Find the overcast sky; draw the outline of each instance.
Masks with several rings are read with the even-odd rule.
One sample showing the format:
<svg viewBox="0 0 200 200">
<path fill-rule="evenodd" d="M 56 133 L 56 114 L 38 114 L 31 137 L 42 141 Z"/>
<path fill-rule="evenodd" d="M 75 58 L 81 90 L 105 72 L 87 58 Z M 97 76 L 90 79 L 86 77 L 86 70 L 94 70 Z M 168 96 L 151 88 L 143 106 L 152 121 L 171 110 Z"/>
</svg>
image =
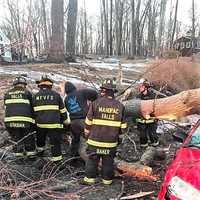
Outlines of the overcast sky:
<svg viewBox="0 0 200 200">
<path fill-rule="evenodd" d="M 188 25 L 190 24 L 190 17 L 189 10 L 191 10 L 192 4 L 192 0 L 179 0 L 179 9 L 178 18 L 183 24 Z M 100 0 L 85 0 L 86 4 L 87 12 L 89 16 L 99 15 L 99 4 Z M 3 16 L 4 16 L 6 11 L 2 3 L 5 0 L 0 0 L 0 23 Z M 200 14 L 199 8 L 200 10 L 200 0 L 195 0 L 195 2 L 196 6 L 195 6 L 197 11 L 199 11 L 199 12 L 199 16 Z M 83 5 L 84 0 L 78 0 L 79 6 L 80 7 L 84 6 Z M 169 5 L 171 0 L 168 0 L 168 11 L 169 9 Z M 171 1 L 175 3 L 175 0 L 173 0 Z M 28 0 L 22 0 L 25 2 Z M 17 1 L 19 0 L 15 0 Z"/>
</svg>

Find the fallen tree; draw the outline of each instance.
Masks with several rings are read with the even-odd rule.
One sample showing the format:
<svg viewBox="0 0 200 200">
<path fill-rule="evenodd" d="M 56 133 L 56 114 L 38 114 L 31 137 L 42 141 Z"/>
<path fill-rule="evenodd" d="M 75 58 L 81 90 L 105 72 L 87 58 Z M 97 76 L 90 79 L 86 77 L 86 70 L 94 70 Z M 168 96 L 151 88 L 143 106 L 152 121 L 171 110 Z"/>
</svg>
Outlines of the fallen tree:
<svg viewBox="0 0 200 200">
<path fill-rule="evenodd" d="M 125 106 L 126 110 L 126 114 L 129 116 L 137 117 L 142 116 L 148 118 L 149 116 L 154 117 L 158 119 L 174 120 L 188 115 L 200 113 L 200 88 L 198 89 L 184 91 L 176 95 L 165 98 L 149 100 L 141 100 L 135 99 L 123 102 Z"/>
</svg>

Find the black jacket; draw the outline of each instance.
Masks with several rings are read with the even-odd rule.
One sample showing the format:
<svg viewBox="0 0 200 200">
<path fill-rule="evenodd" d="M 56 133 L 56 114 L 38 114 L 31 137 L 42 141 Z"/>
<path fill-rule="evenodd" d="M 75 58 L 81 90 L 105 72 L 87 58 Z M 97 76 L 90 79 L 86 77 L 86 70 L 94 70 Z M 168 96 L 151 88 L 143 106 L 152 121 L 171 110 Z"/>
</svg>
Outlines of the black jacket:
<svg viewBox="0 0 200 200">
<path fill-rule="evenodd" d="M 92 89 L 85 89 L 77 90 L 75 86 L 70 82 L 66 82 L 65 87 L 65 91 L 67 95 L 64 102 L 68 112 L 69 112 L 71 121 L 72 120 L 75 119 L 85 119 L 86 116 L 89 108 L 87 102 L 88 101 L 94 101 L 97 97 L 98 95 L 96 91 Z"/>
<path fill-rule="evenodd" d="M 85 122 L 86 126 L 86 129 L 90 130 L 90 132 L 87 143 L 90 145 L 98 147 L 109 148 L 117 147 L 119 134 L 120 134 L 126 130 L 127 126 L 127 125 L 124 112 L 124 106 L 119 101 L 114 99 L 115 98 L 100 97 L 90 105 L 89 111 L 86 118 Z"/>
<path fill-rule="evenodd" d="M 36 124 L 39 128 L 62 128 L 63 126 L 63 121 L 67 119 L 67 116 L 66 109 L 64 106 L 63 100 L 62 99 L 60 95 L 56 92 L 47 87 L 42 87 L 38 93 L 34 95 L 33 100 L 33 106 Z"/>
<path fill-rule="evenodd" d="M 34 122 L 33 118 L 32 103 L 32 94 L 27 90 L 21 87 L 15 87 L 10 90 L 4 95 L 5 115 L 5 120 L 4 118 L 5 125 L 6 127 L 17 128 L 29 128 L 31 124 L 35 123 Z"/>
</svg>

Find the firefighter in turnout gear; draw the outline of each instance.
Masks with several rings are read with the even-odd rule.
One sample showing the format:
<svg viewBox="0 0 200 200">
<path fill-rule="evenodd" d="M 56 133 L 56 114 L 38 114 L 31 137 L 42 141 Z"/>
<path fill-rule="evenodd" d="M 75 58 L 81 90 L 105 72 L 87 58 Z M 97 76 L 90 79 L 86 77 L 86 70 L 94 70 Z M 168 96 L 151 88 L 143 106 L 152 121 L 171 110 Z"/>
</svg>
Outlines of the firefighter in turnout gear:
<svg viewBox="0 0 200 200">
<path fill-rule="evenodd" d="M 20 77 L 16 77 L 14 81 L 13 82 L 13 88 L 6 92 L 4 96 L 5 114 L 5 120 L 4 118 L 5 125 L 11 137 L 14 142 L 18 143 L 14 148 L 15 155 L 18 157 L 22 157 L 26 156 L 31 157 L 35 155 L 35 139 L 33 135 L 34 134 L 30 134 L 31 133 L 34 122 L 35 122 L 33 118 L 32 101 L 32 95 L 26 88 L 27 83 L 25 78 L 21 76 Z"/>
<path fill-rule="evenodd" d="M 37 128 L 37 148 L 38 152 L 42 152 L 45 150 L 45 146 L 46 136 L 48 136 L 50 140 L 52 158 L 51 159 L 52 162 L 59 162 L 62 160 L 61 147 L 61 143 L 63 124 L 64 121 L 67 120 L 67 115 L 62 98 L 61 97 L 58 93 L 52 90 L 53 82 L 51 79 L 46 76 L 42 76 L 40 81 L 37 81 L 38 87 L 40 88 L 39 92 L 34 95 L 33 100 L 33 106 L 35 118 L 35 120 Z"/>
<path fill-rule="evenodd" d="M 95 183 L 95 179 L 98 173 L 98 164 L 101 158 L 102 162 L 102 182 L 106 185 L 111 185 L 114 174 L 114 159 L 119 138 L 120 134 L 126 131 L 127 125 L 124 114 L 124 106 L 118 101 L 114 97 L 114 93 L 118 91 L 116 89 L 116 85 L 112 79 L 105 79 L 101 87 L 101 96 L 91 104 L 86 118 L 85 125 L 85 134 L 88 139 L 87 141 L 88 147 L 87 151 L 89 158 L 86 164 L 86 174 L 83 183 L 87 184 L 91 184 Z"/>
<path fill-rule="evenodd" d="M 156 132 L 157 128 L 157 121 L 149 116 L 148 116 L 145 118 L 141 117 L 136 119 L 137 125 L 138 130 L 140 134 L 140 143 L 141 147 L 147 147 L 148 145 L 148 139 L 149 139 L 152 146 L 158 146 L 159 144 L 158 137 Z M 150 90 L 151 86 L 149 82 L 145 79 L 141 79 L 139 83 L 139 93 L 136 97 L 142 100 L 148 100 L 153 99 L 155 98 L 155 94 Z"/>
</svg>

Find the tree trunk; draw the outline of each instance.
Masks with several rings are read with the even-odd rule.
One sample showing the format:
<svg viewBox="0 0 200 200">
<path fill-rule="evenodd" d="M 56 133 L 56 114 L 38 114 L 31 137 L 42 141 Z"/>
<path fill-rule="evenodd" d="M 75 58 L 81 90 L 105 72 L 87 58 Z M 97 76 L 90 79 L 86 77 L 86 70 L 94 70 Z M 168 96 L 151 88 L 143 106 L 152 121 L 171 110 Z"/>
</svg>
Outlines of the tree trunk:
<svg viewBox="0 0 200 200">
<path fill-rule="evenodd" d="M 162 48 L 163 50 L 162 45 L 164 44 L 161 44 L 163 40 L 163 36 L 165 24 L 165 17 L 166 9 L 167 1 L 165 0 L 161 0 L 160 7 L 160 14 L 159 18 L 160 18 L 159 26 L 158 35 L 157 50 L 158 51 L 157 54 L 159 56 L 161 56 L 162 52 Z"/>
<path fill-rule="evenodd" d="M 67 26 L 66 43 L 66 53 L 71 55 L 75 55 L 75 46 L 76 34 L 76 30 L 77 14 L 78 7 L 77 2 L 77 0 L 69 0 L 68 9 Z"/>
<path fill-rule="evenodd" d="M 131 58 L 134 58 L 136 53 L 136 33 L 135 18 L 135 0 L 131 0 Z"/>
<path fill-rule="evenodd" d="M 42 11 L 42 15 L 44 30 L 44 47 L 46 52 L 48 52 L 49 48 L 49 42 L 48 35 L 47 24 L 46 9 L 46 8 L 44 0 L 41 0 Z"/>
<path fill-rule="evenodd" d="M 105 46 L 104 44 L 105 48 L 106 52 L 105 51 L 106 55 L 109 55 L 109 42 L 108 44 L 109 38 L 108 26 L 108 22 L 107 13 L 106 4 L 105 0 L 102 0 L 103 11 L 104 23 L 104 29 L 105 35 L 104 33 L 105 37 Z"/>
<path fill-rule="evenodd" d="M 128 115 L 133 115 L 137 117 L 141 115 L 145 117 L 152 114 L 155 117 L 159 119 L 174 120 L 180 117 L 182 117 L 193 114 L 196 114 L 200 112 L 200 88 L 198 89 L 190 90 L 182 92 L 176 95 L 170 97 L 152 100 L 141 101 L 139 100 L 132 100 L 125 102 L 124 103 Z"/>
<path fill-rule="evenodd" d="M 113 40 L 112 29 L 113 23 L 112 25 L 113 17 L 113 0 L 110 0 L 110 54 L 112 57 L 113 53 Z"/>
<path fill-rule="evenodd" d="M 49 57 L 49 61 L 59 63 L 64 61 L 64 9 L 63 0 L 52 0 L 51 12 L 52 26 L 52 32 L 50 48 Z"/>
<path fill-rule="evenodd" d="M 176 29 L 177 21 L 178 7 L 179 0 L 176 0 L 176 5 L 175 12 L 174 23 L 173 28 L 172 35 L 170 43 L 170 47 L 172 50 L 173 46 L 174 38 Z"/>
</svg>

